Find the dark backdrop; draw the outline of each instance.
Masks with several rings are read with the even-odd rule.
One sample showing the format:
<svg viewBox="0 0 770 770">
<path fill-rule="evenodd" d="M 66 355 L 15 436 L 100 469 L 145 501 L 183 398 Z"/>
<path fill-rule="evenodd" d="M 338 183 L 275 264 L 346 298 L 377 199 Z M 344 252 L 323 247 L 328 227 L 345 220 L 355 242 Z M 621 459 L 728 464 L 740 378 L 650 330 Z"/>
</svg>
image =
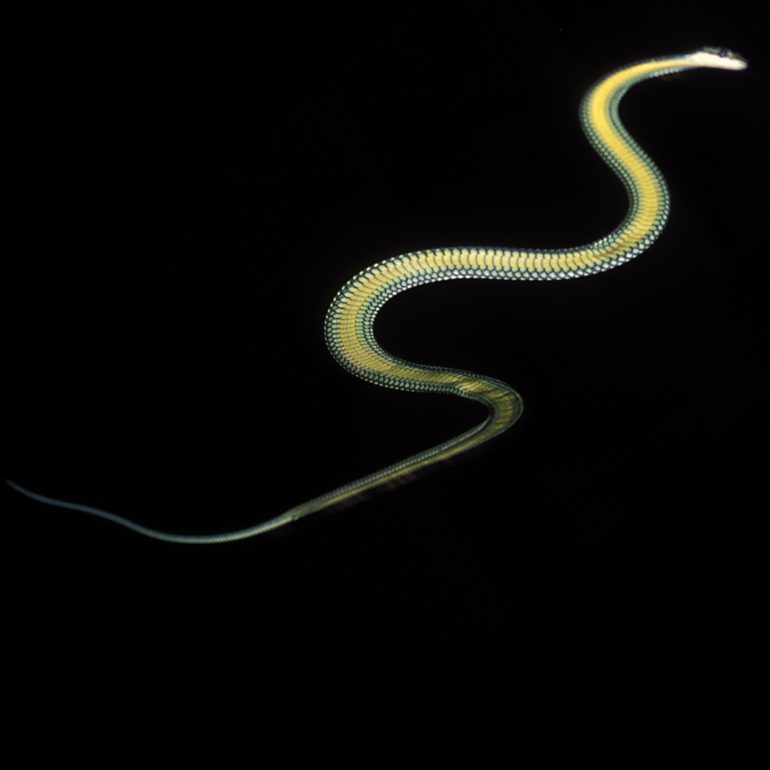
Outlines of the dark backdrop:
<svg viewBox="0 0 770 770">
<path fill-rule="evenodd" d="M 169 649 L 178 640 L 496 640 L 523 646 L 751 644 L 759 595 L 759 528 L 767 506 L 764 439 L 770 369 L 766 307 L 767 47 L 740 4 L 646 2 L 608 13 L 598 5 L 489 1 L 462 6 L 391 2 L 323 4 L 323 10 L 275 9 L 236 15 L 54 17 L 21 19 L 15 82 L 19 137 L 9 149 L 22 168 L 11 225 L 21 236 L 4 260 L 5 475 L 44 494 L 81 502 L 172 531 L 213 532 L 245 526 L 460 432 L 484 418 L 480 408 L 456 399 L 386 391 L 352 378 L 325 351 L 321 321 L 332 296 L 351 275 L 377 260 L 419 248 L 472 244 L 547 247 L 581 245 L 613 229 L 626 209 L 622 187 L 584 142 L 576 116 L 580 96 L 603 73 L 636 59 L 717 44 L 735 48 L 751 61 L 746 73 L 703 71 L 644 84 L 629 94 L 621 109 L 627 127 L 664 171 L 673 197 L 670 223 L 654 248 L 633 263 L 595 278 L 557 283 L 455 282 L 425 287 L 395 298 L 381 313 L 376 330 L 386 349 L 413 361 L 471 369 L 512 383 L 526 399 L 525 417 L 503 438 L 410 484 L 252 541 L 205 549 L 162 544 L 81 514 L 47 508 L 3 490 L 4 509 L 13 522 L 17 627 L 78 637 L 98 627 L 103 639 Z"/>
</svg>

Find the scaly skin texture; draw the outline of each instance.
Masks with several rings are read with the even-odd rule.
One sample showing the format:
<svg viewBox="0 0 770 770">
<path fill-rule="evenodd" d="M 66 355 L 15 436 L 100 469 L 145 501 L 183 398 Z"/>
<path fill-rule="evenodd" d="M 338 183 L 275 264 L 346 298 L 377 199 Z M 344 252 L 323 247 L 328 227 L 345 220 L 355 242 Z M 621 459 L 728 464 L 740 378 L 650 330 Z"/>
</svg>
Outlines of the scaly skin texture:
<svg viewBox="0 0 770 770">
<path fill-rule="evenodd" d="M 45 497 L 8 481 L 14 489 L 41 502 L 100 516 L 153 538 L 180 543 L 217 543 L 249 538 L 409 476 L 422 469 L 473 448 L 510 428 L 522 413 L 522 399 L 512 387 L 494 378 L 454 369 L 426 366 L 401 360 L 380 348 L 372 329 L 377 313 L 388 300 L 403 291 L 428 283 L 465 278 L 526 281 L 570 279 L 593 275 L 621 265 L 645 251 L 656 239 L 666 223 L 670 200 L 661 172 L 622 126 L 618 113 L 619 101 L 630 87 L 649 78 L 699 67 L 739 70 L 746 66 L 744 59 L 725 49 L 705 48 L 692 53 L 653 59 L 633 64 L 609 74 L 588 91 L 582 102 L 580 112 L 582 127 L 591 144 L 622 181 L 628 193 L 629 209 L 623 221 L 611 234 L 584 246 L 557 250 L 460 247 L 411 252 L 371 265 L 346 283 L 333 300 L 324 322 L 327 346 L 340 365 L 358 377 L 378 385 L 408 391 L 446 393 L 477 401 L 488 409 L 488 417 L 476 427 L 452 439 L 297 506 L 269 520 L 246 529 L 214 535 L 181 535 L 157 531 L 98 509 Z"/>
</svg>

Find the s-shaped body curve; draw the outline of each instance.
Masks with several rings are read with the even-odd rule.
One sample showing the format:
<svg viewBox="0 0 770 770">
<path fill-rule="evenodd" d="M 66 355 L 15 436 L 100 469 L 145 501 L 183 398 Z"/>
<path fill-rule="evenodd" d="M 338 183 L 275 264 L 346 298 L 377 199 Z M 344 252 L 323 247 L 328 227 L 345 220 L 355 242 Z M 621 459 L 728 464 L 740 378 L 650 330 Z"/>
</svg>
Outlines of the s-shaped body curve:
<svg viewBox="0 0 770 770">
<path fill-rule="evenodd" d="M 427 283 L 459 279 L 481 279 L 531 281 L 565 280 L 594 275 L 624 264 L 649 248 L 664 227 L 669 212 L 669 197 L 663 175 L 625 129 L 617 112 L 621 99 L 631 86 L 654 77 L 702 67 L 732 70 L 745 69 L 745 59 L 727 49 L 703 48 L 691 53 L 660 57 L 631 64 L 606 75 L 587 92 L 580 106 L 581 124 L 589 142 L 620 179 L 628 193 L 629 205 L 625 218 L 610 234 L 584 246 L 553 250 L 476 247 L 454 247 L 412 252 L 381 261 L 361 271 L 341 288 L 328 309 L 324 327 L 327 346 L 340 365 L 358 377 L 380 386 L 416 392 L 448 393 L 484 404 L 489 416 L 477 426 L 442 443 L 298 505 L 266 521 L 244 529 L 212 535 L 190 535 L 161 532 L 106 511 L 41 495 L 7 479 L 13 489 L 42 503 L 95 515 L 157 540 L 193 544 L 214 544 L 251 538 L 390 483 L 480 445 L 510 428 L 522 413 L 522 400 L 514 389 L 500 380 L 465 371 L 411 363 L 393 356 L 379 345 L 373 333 L 374 318 L 385 303 L 397 294 Z"/>
</svg>

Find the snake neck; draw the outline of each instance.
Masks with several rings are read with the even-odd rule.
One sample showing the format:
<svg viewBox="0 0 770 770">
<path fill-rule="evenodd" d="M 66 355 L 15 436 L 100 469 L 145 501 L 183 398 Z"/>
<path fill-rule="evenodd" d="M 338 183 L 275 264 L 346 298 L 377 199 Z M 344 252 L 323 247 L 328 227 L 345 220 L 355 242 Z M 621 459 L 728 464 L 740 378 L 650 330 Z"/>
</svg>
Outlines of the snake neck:
<svg viewBox="0 0 770 770">
<path fill-rule="evenodd" d="M 636 256 L 648 248 L 661 232 L 667 220 L 669 208 L 669 194 L 663 176 L 655 164 L 628 133 L 619 118 L 619 105 L 622 98 L 632 86 L 647 79 L 684 70 L 697 66 L 685 57 L 669 57 L 645 61 L 622 68 L 605 77 L 589 90 L 582 101 L 580 113 L 581 125 L 588 140 L 600 156 L 620 179 L 628 193 L 629 205 L 625 218 L 613 232 L 588 245 L 596 267 L 608 269 Z"/>
</svg>

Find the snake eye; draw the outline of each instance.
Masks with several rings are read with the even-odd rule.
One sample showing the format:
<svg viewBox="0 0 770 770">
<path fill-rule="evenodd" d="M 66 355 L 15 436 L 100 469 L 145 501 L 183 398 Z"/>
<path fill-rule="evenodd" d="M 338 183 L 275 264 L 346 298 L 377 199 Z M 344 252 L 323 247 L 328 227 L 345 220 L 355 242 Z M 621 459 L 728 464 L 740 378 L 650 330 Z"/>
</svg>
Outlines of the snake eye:
<svg viewBox="0 0 770 770">
<path fill-rule="evenodd" d="M 721 58 L 725 58 L 728 56 L 729 52 L 726 48 L 721 48 L 718 53 L 718 54 Z"/>
</svg>

